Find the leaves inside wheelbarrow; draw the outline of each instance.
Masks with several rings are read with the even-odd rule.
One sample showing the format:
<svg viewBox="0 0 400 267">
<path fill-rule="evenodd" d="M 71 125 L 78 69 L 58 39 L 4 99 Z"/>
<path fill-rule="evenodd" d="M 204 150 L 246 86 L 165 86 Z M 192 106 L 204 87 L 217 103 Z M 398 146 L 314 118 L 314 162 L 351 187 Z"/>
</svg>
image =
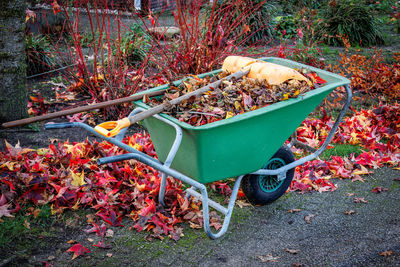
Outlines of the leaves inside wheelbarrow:
<svg viewBox="0 0 400 267">
<path fill-rule="evenodd" d="M 314 86 L 309 86 L 306 81 L 293 80 L 289 80 L 278 85 L 271 85 L 265 81 L 244 77 L 237 80 L 229 80 L 223 81 L 221 86 L 207 92 L 200 97 L 193 97 L 186 101 L 181 102 L 178 106 L 172 106 L 166 112 L 179 119 L 194 126 L 198 126 L 213 122 L 267 106 L 277 102 L 286 100 L 290 98 L 295 98 L 327 82 L 320 78 L 314 73 L 308 73 L 308 77 L 313 77 Z M 215 77 L 206 77 L 202 79 L 197 77 L 191 78 L 185 81 L 178 87 L 171 86 L 168 93 L 166 93 L 161 101 L 168 101 L 191 92 L 227 75 L 227 73 L 222 73 Z M 146 100 L 146 103 L 155 106 L 161 103 L 156 99 Z"/>
</svg>

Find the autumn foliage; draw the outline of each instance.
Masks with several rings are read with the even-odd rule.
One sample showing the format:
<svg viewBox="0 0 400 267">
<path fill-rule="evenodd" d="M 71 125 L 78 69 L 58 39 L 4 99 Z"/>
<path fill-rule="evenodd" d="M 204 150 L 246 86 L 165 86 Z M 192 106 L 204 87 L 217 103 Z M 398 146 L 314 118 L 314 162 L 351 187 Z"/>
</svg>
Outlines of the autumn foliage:
<svg viewBox="0 0 400 267">
<path fill-rule="evenodd" d="M 82 208 L 91 208 L 95 210 L 97 219 L 93 220 L 86 231 L 104 235 L 105 227 L 102 222 L 112 226 L 123 226 L 122 219 L 126 216 L 132 220 L 131 227 L 139 231 L 147 231 L 157 238 L 168 236 L 175 240 L 179 239 L 182 233 L 181 223 L 187 221 L 192 228 L 202 228 L 202 211 L 198 202 L 186 198 L 181 182 L 172 178 L 168 179 L 165 198 L 165 208 L 158 203 L 158 195 L 160 183 L 160 173 L 148 166 L 133 160 L 98 166 L 96 160 L 101 157 L 122 154 L 122 150 L 105 141 L 101 143 L 87 140 L 80 143 L 53 143 L 49 147 L 37 149 L 22 148 L 18 145 L 13 146 L 7 143 L 6 151 L 0 153 L 0 216 L 14 216 L 22 206 L 31 203 L 40 206 L 46 204 L 51 205 L 51 211 L 54 215 L 61 214 L 65 210 L 76 210 Z M 298 167 L 290 189 L 303 192 L 314 190 L 322 192 L 337 189 L 330 178 L 349 178 L 355 180 L 362 180 L 361 175 L 370 173 L 371 169 L 378 168 L 385 164 L 399 168 L 400 156 L 400 104 L 382 106 L 371 110 L 362 110 L 345 119 L 334 139 L 333 145 L 345 143 L 354 144 L 365 148 L 364 152 L 357 156 L 340 157 L 334 156 L 328 160 L 317 159 Z M 299 139 L 317 148 L 325 138 L 333 123 L 330 117 L 324 116 L 319 119 L 306 119 L 298 130 Z M 137 133 L 124 139 L 125 143 L 151 156 L 156 157 L 153 145 L 148 135 L 144 133 Z M 226 194 L 230 193 L 229 182 L 211 183 L 211 188 Z M 214 211 L 211 215 L 211 225 L 217 229 L 221 227 L 221 220 Z M 296 155 L 304 152 L 293 148 Z"/>
<path fill-rule="evenodd" d="M 360 91 L 370 96 L 383 97 L 390 99 L 400 99 L 400 56 L 398 53 L 393 56 L 393 64 L 386 64 L 382 55 L 382 51 L 378 50 L 369 57 L 355 53 L 349 56 L 345 53 L 340 53 L 340 64 L 333 67 L 334 71 L 350 78 L 352 87 L 354 91 Z"/>
</svg>

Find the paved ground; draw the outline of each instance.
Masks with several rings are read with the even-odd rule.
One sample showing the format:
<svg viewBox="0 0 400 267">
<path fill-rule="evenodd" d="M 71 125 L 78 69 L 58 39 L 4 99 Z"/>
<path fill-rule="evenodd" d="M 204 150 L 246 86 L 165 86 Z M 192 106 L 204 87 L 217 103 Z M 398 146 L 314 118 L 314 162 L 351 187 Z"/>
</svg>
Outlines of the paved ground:
<svg viewBox="0 0 400 267">
<path fill-rule="evenodd" d="M 186 265 L 190 264 L 204 266 L 255 266 L 264 264 L 259 256 L 264 256 L 264 261 L 275 256 L 277 262 L 268 264 L 279 266 L 291 266 L 298 263 L 308 266 L 322 265 L 343 266 L 400 265 L 400 183 L 392 179 L 400 176 L 400 172 L 384 168 L 367 178 L 365 183 L 345 181 L 338 181 L 339 189 L 334 193 L 289 194 L 270 206 L 258 208 L 249 208 L 248 219 L 232 224 L 227 235 L 219 240 L 213 241 L 202 239 L 193 240 L 193 249 L 184 251 L 171 249 L 147 263 L 151 265 Z M 387 187 L 389 191 L 378 194 L 372 193 L 372 189 L 377 186 Z M 363 197 L 368 203 L 354 203 L 354 197 Z M 390 257 L 379 256 L 383 251 L 393 251 Z M 315 215 L 308 224 L 304 217 L 311 214 Z M 289 209 L 303 209 L 297 213 L 288 213 Z M 355 214 L 346 216 L 345 211 L 354 210 Z M 285 251 L 285 249 L 298 251 L 297 255 Z"/>
<path fill-rule="evenodd" d="M 56 257 L 51 263 L 55 266 L 71 265 L 76 266 L 261 266 L 265 265 L 278 266 L 400 266 L 400 182 L 393 179 L 400 177 L 400 172 L 389 168 L 377 169 L 373 175 L 365 177 L 365 182 L 336 181 L 339 187 L 337 191 L 329 193 L 309 193 L 305 194 L 289 193 L 271 205 L 262 207 L 235 207 L 233 218 L 227 234 L 218 240 L 210 240 L 202 230 L 184 229 L 185 236 L 176 243 L 170 239 L 146 241 L 147 234 L 129 230 L 130 221 L 126 219 L 124 228 L 114 228 L 114 238 L 106 240 L 113 245 L 109 250 L 98 249 L 91 246 L 87 238 L 97 238 L 93 235 L 82 234 L 82 230 L 77 228 L 77 234 L 72 238 L 91 248 L 92 253 L 71 261 L 71 254 L 64 252 L 71 246 L 64 242 L 33 257 L 37 263 L 51 255 Z M 378 194 L 372 192 L 372 189 L 379 186 L 389 189 Z M 369 203 L 354 203 L 355 197 L 362 197 Z M 356 212 L 350 216 L 344 213 L 351 210 Z M 287 212 L 292 209 L 302 209 L 295 213 Z M 308 224 L 305 219 L 306 216 L 312 217 Z M 387 256 L 379 256 L 383 251 Z"/>
</svg>

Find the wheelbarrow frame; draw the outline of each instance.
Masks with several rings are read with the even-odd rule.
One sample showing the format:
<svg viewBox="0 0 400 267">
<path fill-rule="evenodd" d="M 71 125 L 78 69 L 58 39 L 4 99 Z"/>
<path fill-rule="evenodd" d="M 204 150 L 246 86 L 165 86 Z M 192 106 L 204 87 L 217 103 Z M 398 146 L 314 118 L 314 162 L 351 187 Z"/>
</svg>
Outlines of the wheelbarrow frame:
<svg viewBox="0 0 400 267">
<path fill-rule="evenodd" d="M 245 174 L 237 176 L 227 208 L 210 199 L 205 184 L 199 182 L 194 179 L 189 177 L 170 167 L 171 164 L 179 148 L 182 138 L 182 130 L 180 126 L 158 115 L 154 115 L 153 117 L 170 125 L 175 129 L 176 135 L 167 157 L 164 163 L 141 152 L 128 145 L 123 143 L 122 140 L 126 135 L 128 128 L 123 129 L 117 136 L 110 138 L 99 134 L 90 126 L 84 123 L 76 122 L 58 123 L 46 124 L 44 129 L 55 129 L 76 127 L 80 127 L 97 136 L 129 152 L 125 154 L 101 158 L 97 160 L 98 164 L 106 164 L 125 160 L 134 159 L 143 163 L 161 172 L 162 174 L 159 195 L 159 202 L 164 206 L 164 198 L 166 186 L 167 176 L 170 176 L 192 186 L 186 190 L 187 196 L 192 196 L 202 201 L 203 217 L 203 223 L 206 234 L 212 239 L 218 238 L 225 234 L 228 228 L 242 178 Z M 252 173 L 256 175 L 276 175 L 279 181 L 285 180 L 287 171 L 316 158 L 327 148 L 347 111 L 351 103 L 352 96 L 352 92 L 349 85 L 344 85 L 346 92 L 346 100 L 335 122 L 321 147 L 309 155 L 274 170 L 261 169 Z M 210 207 L 225 215 L 221 229 L 215 233 L 210 229 L 210 219 L 209 215 Z M 308 147 L 303 142 L 298 141 L 295 132 L 290 139 L 289 147 L 299 144 L 304 147 Z M 129 116 L 132 116 L 145 109 L 139 107 L 133 110 Z"/>
</svg>

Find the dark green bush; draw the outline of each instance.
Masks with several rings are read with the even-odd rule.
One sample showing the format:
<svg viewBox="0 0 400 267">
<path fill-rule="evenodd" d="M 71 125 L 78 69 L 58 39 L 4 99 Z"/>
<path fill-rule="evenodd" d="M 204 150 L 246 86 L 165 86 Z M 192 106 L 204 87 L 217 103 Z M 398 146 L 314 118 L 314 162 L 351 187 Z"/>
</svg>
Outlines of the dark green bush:
<svg viewBox="0 0 400 267">
<path fill-rule="evenodd" d="M 346 38 L 352 46 L 363 46 L 380 45 L 384 44 L 384 39 L 378 28 L 378 22 L 369 8 L 360 2 L 346 0 L 344 1 L 331 1 L 327 7 L 322 10 L 321 19 L 317 21 L 317 24 L 315 28 L 315 38 L 329 45 L 338 46 L 343 45 L 343 38 Z"/>
<path fill-rule="evenodd" d="M 322 7 L 326 2 L 327 4 L 327 0 L 279 0 L 278 2 L 281 6 L 284 12 L 286 13 L 293 14 L 305 8 L 310 9 L 318 9 Z"/>
</svg>

